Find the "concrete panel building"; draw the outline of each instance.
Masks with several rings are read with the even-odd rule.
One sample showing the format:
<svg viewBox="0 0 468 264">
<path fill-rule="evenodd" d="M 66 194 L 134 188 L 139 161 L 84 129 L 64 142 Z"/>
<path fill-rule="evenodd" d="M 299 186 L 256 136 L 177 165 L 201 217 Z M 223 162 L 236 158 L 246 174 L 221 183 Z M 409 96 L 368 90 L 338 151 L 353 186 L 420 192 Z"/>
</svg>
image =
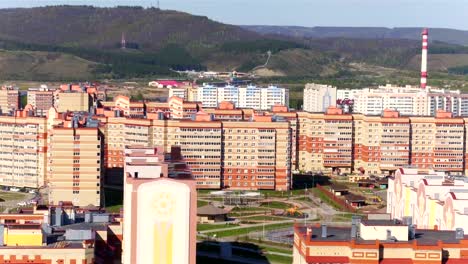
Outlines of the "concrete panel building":
<svg viewBox="0 0 468 264">
<path fill-rule="evenodd" d="M 62 201 L 70 201 L 76 206 L 86 206 L 90 205 L 97 206 L 101 206 L 101 198 L 102 148 L 101 135 L 99 130 L 96 126 L 89 123 L 83 126 L 75 119 L 70 124 L 64 123 L 64 125 L 54 127 L 52 135 L 50 137 L 49 178 L 49 203 L 55 205 Z"/>
<path fill-rule="evenodd" d="M 27 100 L 28 104 L 33 106 L 34 112 L 36 116 L 46 116 L 48 112 L 51 107 L 54 107 L 54 90 L 44 89 L 41 88 L 37 89 L 29 89 L 27 93 Z"/>
<path fill-rule="evenodd" d="M 59 91 L 61 90 L 55 92 L 55 96 L 54 103 L 55 107 L 59 113 L 63 113 L 68 111 L 75 112 L 88 112 L 92 104 L 92 100 L 91 96 L 87 92 L 73 91 Z"/>
<path fill-rule="evenodd" d="M 336 106 L 337 94 L 337 88 L 332 86 L 312 83 L 307 83 L 304 89 L 303 96 L 303 110 L 309 112 L 326 112 L 329 106 Z"/>
<path fill-rule="evenodd" d="M 9 87 L 2 87 L 0 90 L 0 109 L 1 113 L 6 114 L 8 114 L 20 109 L 20 96 L 19 92 L 17 88 Z"/>
<path fill-rule="evenodd" d="M 132 147 L 125 150 L 126 154 L 124 196 L 124 224 L 123 228 L 124 234 L 122 263 L 181 263 L 194 264 L 196 260 L 196 221 L 197 195 L 194 181 L 191 177 L 190 170 L 184 165 L 180 155 L 174 155 L 167 153 L 167 160 L 161 148 L 155 149 Z M 182 168 L 169 165 L 175 162 L 180 164 Z M 183 174 L 174 175 L 178 170 Z"/>
</svg>

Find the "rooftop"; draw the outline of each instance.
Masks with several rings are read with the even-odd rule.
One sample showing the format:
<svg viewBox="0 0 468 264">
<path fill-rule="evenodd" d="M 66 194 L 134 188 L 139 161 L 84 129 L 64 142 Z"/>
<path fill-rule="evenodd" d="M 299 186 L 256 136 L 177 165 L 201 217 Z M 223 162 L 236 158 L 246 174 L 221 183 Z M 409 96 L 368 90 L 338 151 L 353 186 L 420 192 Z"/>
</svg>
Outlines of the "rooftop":
<svg viewBox="0 0 468 264">
<path fill-rule="evenodd" d="M 396 241 L 398 242 L 380 241 L 386 243 L 412 243 L 416 240 L 419 245 L 437 245 L 439 240 L 445 243 L 459 243 L 461 239 L 456 239 L 455 231 L 450 231 L 418 229 L 415 234 L 415 238 L 411 238 L 407 241 Z M 350 241 L 352 240 L 350 227 L 327 227 L 327 236 L 322 238 L 322 232 L 321 227 L 317 226 L 312 226 L 312 241 Z M 359 237 L 354 241 L 358 244 L 373 244 L 377 240 L 365 240 Z M 296 227 L 299 229 L 299 233 L 306 234 L 306 228 L 302 226 L 303 227 Z M 387 221 L 385 220 L 372 220 L 375 221 Z M 468 239 L 466 235 L 464 239 Z"/>
</svg>

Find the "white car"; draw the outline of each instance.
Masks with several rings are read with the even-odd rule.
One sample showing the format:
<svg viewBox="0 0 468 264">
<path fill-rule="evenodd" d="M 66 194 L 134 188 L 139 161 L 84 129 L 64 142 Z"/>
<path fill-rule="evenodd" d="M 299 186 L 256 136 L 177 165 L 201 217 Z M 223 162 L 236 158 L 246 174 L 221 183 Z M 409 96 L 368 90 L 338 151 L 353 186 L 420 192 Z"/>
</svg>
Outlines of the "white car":
<svg viewBox="0 0 468 264">
<path fill-rule="evenodd" d="M 32 194 L 36 194 L 36 191 L 34 190 L 30 190 L 29 193 Z"/>
<path fill-rule="evenodd" d="M 18 192 L 21 190 L 19 188 L 13 187 L 9 189 L 11 190 L 10 191 L 14 192 Z"/>
<path fill-rule="evenodd" d="M 25 202 L 21 202 L 16 205 L 20 206 L 25 206 L 28 204 Z"/>
</svg>

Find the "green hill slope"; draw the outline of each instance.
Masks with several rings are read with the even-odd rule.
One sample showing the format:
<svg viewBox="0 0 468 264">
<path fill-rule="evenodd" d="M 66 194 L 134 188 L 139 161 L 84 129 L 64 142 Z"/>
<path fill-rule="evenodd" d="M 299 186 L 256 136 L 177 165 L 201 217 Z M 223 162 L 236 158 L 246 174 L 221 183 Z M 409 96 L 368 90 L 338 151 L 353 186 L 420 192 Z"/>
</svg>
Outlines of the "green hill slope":
<svg viewBox="0 0 468 264">
<path fill-rule="evenodd" d="M 67 54 L 51 52 L 15 51 L 10 51 L 0 50 L 0 79 L 5 80 L 62 80 L 86 80 L 93 77 L 93 71 L 97 65 L 96 63 L 88 61 L 78 57 Z"/>
</svg>

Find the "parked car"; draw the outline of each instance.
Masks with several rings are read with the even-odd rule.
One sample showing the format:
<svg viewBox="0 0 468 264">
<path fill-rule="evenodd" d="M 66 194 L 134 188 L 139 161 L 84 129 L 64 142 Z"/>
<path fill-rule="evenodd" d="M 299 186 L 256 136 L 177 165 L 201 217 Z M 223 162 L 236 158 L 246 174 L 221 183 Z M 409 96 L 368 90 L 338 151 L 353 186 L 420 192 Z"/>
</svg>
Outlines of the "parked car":
<svg viewBox="0 0 468 264">
<path fill-rule="evenodd" d="M 10 191 L 14 192 L 18 192 L 21 190 L 19 188 L 13 187 L 9 189 L 11 190 Z"/>
</svg>

